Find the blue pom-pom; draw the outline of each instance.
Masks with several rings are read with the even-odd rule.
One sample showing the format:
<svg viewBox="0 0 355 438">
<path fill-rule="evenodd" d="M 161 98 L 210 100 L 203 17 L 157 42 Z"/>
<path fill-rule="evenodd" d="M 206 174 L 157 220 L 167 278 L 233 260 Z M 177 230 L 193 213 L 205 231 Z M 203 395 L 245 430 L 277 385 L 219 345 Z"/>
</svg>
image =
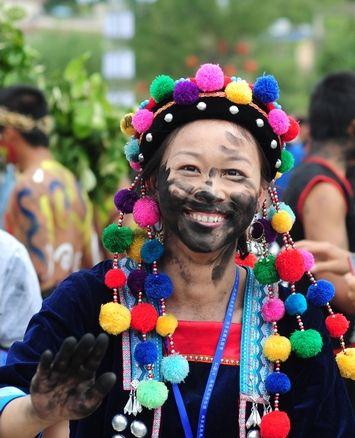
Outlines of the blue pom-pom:
<svg viewBox="0 0 355 438">
<path fill-rule="evenodd" d="M 144 243 L 141 249 L 141 256 L 144 262 L 150 264 L 160 259 L 164 252 L 164 248 L 160 241 L 156 239 L 151 239 L 153 240 L 149 240 Z"/>
<path fill-rule="evenodd" d="M 146 365 L 154 363 L 157 359 L 158 354 L 156 345 L 153 342 L 149 341 L 144 341 L 146 342 L 142 342 L 138 343 L 134 351 L 134 357 L 137 362 L 141 365 Z"/>
<path fill-rule="evenodd" d="M 124 147 L 124 151 L 127 161 L 134 161 L 138 162 L 139 148 L 139 144 L 137 139 L 131 139 Z"/>
<path fill-rule="evenodd" d="M 320 307 L 326 305 L 330 301 L 331 301 L 335 294 L 335 290 L 334 285 L 330 282 L 326 280 L 318 280 L 316 285 L 310 285 L 307 292 L 307 299 L 314 305 Z"/>
<path fill-rule="evenodd" d="M 164 379 L 169 382 L 173 384 L 178 384 L 184 381 L 187 376 L 189 372 L 189 365 L 187 360 L 182 356 L 178 354 L 170 355 L 163 358 L 161 362 L 161 372 Z"/>
<path fill-rule="evenodd" d="M 292 218 L 293 222 L 295 222 L 296 218 L 296 217 L 291 207 L 283 202 L 280 202 L 279 205 L 279 209 L 282 211 L 286 211 Z M 267 211 L 267 219 L 270 221 L 276 212 L 276 208 L 273 206 L 271 206 Z"/>
<path fill-rule="evenodd" d="M 258 78 L 255 82 L 253 88 L 253 96 L 257 99 L 263 103 L 271 103 L 279 98 L 279 86 L 277 81 L 274 76 L 270 75 L 265 75 Z"/>
<path fill-rule="evenodd" d="M 267 392 L 271 394 L 275 394 L 278 393 L 283 394 L 291 390 L 291 384 L 290 380 L 286 374 L 281 372 L 273 372 L 266 378 L 265 385 Z"/>
<path fill-rule="evenodd" d="M 288 296 L 288 297 L 285 301 L 285 306 L 286 310 L 289 315 L 302 315 L 307 309 L 307 301 L 303 294 L 299 293 L 295 293 Z"/>
<path fill-rule="evenodd" d="M 173 290 L 173 285 L 170 278 L 165 274 L 149 274 L 145 281 L 145 291 L 148 298 L 157 300 L 162 298 L 167 299 L 172 294 Z"/>
</svg>

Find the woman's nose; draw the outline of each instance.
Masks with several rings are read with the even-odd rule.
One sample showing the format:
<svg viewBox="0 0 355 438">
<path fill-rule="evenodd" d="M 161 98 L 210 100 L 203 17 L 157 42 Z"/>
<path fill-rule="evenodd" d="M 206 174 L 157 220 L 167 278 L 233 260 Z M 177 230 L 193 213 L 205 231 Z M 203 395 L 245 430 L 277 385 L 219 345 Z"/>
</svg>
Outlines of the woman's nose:
<svg viewBox="0 0 355 438">
<path fill-rule="evenodd" d="M 195 196 L 196 199 L 201 202 L 205 202 L 209 203 L 220 202 L 224 201 L 224 197 L 222 193 L 220 192 L 209 190 L 198 190 L 200 191 L 196 191 Z"/>
</svg>

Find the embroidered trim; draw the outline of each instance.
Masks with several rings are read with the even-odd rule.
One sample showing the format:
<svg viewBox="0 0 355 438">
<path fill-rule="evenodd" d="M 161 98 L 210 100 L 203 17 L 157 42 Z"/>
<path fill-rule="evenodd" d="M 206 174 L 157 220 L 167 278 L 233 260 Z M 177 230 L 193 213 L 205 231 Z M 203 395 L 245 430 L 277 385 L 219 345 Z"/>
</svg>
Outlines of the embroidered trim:
<svg viewBox="0 0 355 438">
<path fill-rule="evenodd" d="M 201 355 L 183 355 L 188 361 L 192 362 L 211 363 L 212 363 L 213 360 L 213 356 Z M 229 359 L 222 358 L 221 363 L 222 364 L 224 365 L 239 366 L 240 362 L 239 360 Z"/>
<path fill-rule="evenodd" d="M 161 421 L 161 408 L 159 408 L 154 410 L 154 416 L 153 421 L 151 438 L 159 438 L 160 433 Z"/>
</svg>

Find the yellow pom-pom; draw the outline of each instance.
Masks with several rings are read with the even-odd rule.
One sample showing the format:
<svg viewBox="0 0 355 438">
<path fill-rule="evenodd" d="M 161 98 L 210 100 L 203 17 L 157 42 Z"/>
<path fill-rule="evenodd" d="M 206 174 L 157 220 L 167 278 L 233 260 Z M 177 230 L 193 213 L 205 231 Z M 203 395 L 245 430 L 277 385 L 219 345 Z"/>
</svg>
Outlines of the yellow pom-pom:
<svg viewBox="0 0 355 438">
<path fill-rule="evenodd" d="M 355 380 L 355 348 L 346 348 L 344 353 L 343 351 L 339 352 L 336 356 L 336 360 L 341 376 L 345 378 L 349 378 L 353 380 Z"/>
<path fill-rule="evenodd" d="M 248 83 L 244 79 L 236 82 L 231 82 L 226 86 L 225 91 L 227 99 L 235 103 L 240 104 L 250 104 L 252 101 L 252 91 Z"/>
<path fill-rule="evenodd" d="M 128 136 L 131 136 L 135 134 L 135 130 L 132 125 L 132 116 L 135 114 L 133 113 L 128 113 L 121 119 L 120 124 L 120 128 L 122 132 Z"/>
<path fill-rule="evenodd" d="M 117 335 L 128 329 L 130 326 L 131 318 L 131 314 L 129 310 L 124 306 L 118 303 L 111 302 L 101 306 L 99 318 L 99 323 L 103 330 L 110 334 Z"/>
<path fill-rule="evenodd" d="M 156 331 L 160 336 L 165 337 L 169 335 L 172 335 L 176 329 L 178 325 L 178 321 L 174 315 L 170 314 L 166 314 L 166 315 L 159 316 L 156 326 Z"/>
<path fill-rule="evenodd" d="M 138 264 L 141 260 L 141 249 L 146 239 L 146 233 L 142 230 L 138 228 L 134 231 L 134 235 L 132 243 L 127 251 L 127 256 L 132 259 Z"/>
<path fill-rule="evenodd" d="M 263 352 L 266 358 L 271 361 L 274 362 L 278 360 L 282 361 L 286 361 L 290 355 L 291 349 L 291 344 L 288 338 L 278 335 L 270 335 L 266 340 L 263 348 Z"/>
<path fill-rule="evenodd" d="M 281 172 L 277 172 L 275 176 L 275 178 L 276 180 L 280 178 L 280 176 L 281 178 L 283 174 Z"/>
<path fill-rule="evenodd" d="M 286 211 L 281 210 L 276 213 L 272 216 L 271 224 L 272 224 L 273 229 L 279 233 L 285 233 L 290 231 L 293 225 L 293 220 L 290 214 Z"/>
</svg>

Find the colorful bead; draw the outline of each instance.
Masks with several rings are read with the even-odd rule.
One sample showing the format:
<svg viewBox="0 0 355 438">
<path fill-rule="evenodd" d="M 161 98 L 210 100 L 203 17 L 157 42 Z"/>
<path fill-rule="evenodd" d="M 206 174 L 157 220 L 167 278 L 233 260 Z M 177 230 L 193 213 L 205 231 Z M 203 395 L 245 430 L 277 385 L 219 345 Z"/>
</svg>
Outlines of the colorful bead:
<svg viewBox="0 0 355 438">
<path fill-rule="evenodd" d="M 128 329 L 130 326 L 131 319 L 131 315 L 128 309 L 124 306 L 118 303 L 111 302 L 101 306 L 99 317 L 99 322 L 102 329 L 108 333 L 113 335 L 117 335 Z"/>
</svg>

